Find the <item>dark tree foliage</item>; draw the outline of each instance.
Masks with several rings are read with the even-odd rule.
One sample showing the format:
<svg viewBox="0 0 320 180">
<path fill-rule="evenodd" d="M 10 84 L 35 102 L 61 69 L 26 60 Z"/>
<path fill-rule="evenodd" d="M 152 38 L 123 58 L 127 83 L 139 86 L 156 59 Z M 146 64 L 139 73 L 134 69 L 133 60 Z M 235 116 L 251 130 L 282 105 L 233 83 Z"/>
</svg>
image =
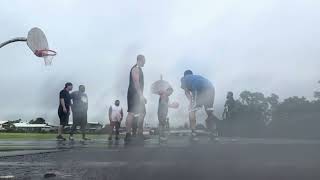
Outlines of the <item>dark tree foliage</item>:
<svg viewBox="0 0 320 180">
<path fill-rule="evenodd" d="M 273 114 L 273 120 L 271 125 L 272 135 L 273 136 L 301 138 L 320 138 L 320 133 L 319 129 L 320 125 L 320 100 L 309 101 L 304 97 L 298 97 L 294 96 L 286 99 L 278 105 L 276 109 Z"/>
<path fill-rule="evenodd" d="M 273 93 L 270 97 L 265 97 L 263 93 L 257 92 L 244 91 L 240 94 L 240 98 L 235 102 L 235 106 L 233 111 L 233 115 L 230 119 L 224 126 L 225 135 L 232 136 L 260 137 L 264 135 L 264 130 L 266 125 L 271 119 L 272 107 L 278 104 L 279 97 Z"/>
<path fill-rule="evenodd" d="M 46 123 L 45 119 L 44 119 L 40 117 L 38 118 L 37 118 L 34 120 L 29 121 L 29 124 L 46 124 Z"/>
<path fill-rule="evenodd" d="M 320 100 L 320 87 L 319 90 L 314 92 L 314 97 L 318 100 Z M 317 82 L 320 84 L 320 81 Z"/>
<path fill-rule="evenodd" d="M 222 123 L 222 130 L 224 135 L 231 136 L 256 137 L 275 137 L 298 138 L 320 138 L 320 131 L 318 130 L 320 127 L 320 99 L 312 100 L 313 101 L 308 100 L 304 97 L 298 97 L 296 96 L 285 99 L 281 102 L 279 100 L 279 95 L 273 94 L 267 97 L 262 93 L 258 92 L 242 91 L 238 100 L 236 100 L 233 117 Z"/>
</svg>

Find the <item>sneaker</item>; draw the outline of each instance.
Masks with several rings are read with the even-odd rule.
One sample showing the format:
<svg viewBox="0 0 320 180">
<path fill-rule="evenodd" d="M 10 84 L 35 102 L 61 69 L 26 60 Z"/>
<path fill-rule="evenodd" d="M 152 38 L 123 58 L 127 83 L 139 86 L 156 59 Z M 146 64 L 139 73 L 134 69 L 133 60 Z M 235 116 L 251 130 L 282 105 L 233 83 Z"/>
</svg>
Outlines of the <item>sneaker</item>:
<svg viewBox="0 0 320 180">
<path fill-rule="evenodd" d="M 163 136 L 160 136 L 159 139 L 160 142 L 166 142 L 168 140 L 167 137 Z"/>
<path fill-rule="evenodd" d="M 61 140 L 65 141 L 66 140 L 62 135 L 58 135 L 56 138 L 57 140 Z"/>
<path fill-rule="evenodd" d="M 92 140 L 89 138 L 84 137 L 84 138 L 81 139 L 85 141 L 88 140 Z"/>
<path fill-rule="evenodd" d="M 199 137 L 198 139 L 197 134 L 196 132 L 192 132 L 191 135 L 190 139 L 193 141 L 199 141 Z"/>
</svg>

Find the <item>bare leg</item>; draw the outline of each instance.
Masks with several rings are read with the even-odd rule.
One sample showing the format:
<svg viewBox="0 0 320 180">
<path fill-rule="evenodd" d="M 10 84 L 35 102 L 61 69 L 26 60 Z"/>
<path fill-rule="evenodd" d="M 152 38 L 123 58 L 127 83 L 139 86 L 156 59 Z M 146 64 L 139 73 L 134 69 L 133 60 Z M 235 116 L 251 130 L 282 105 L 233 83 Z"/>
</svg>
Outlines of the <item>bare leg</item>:
<svg viewBox="0 0 320 180">
<path fill-rule="evenodd" d="M 119 134 L 120 122 L 116 122 L 115 126 L 116 132 L 115 131 L 116 135 L 116 140 L 120 139 L 119 138 Z"/>
<path fill-rule="evenodd" d="M 61 140 L 65 140 L 65 137 L 64 139 L 62 135 L 64 127 L 63 125 L 60 125 L 58 129 L 58 134 L 57 139 Z"/>
<path fill-rule="evenodd" d="M 197 141 L 199 140 L 197 136 L 197 134 L 195 130 L 196 130 L 196 111 L 192 111 L 190 112 L 189 113 L 190 128 L 191 130 L 191 140 L 193 141 Z"/>
<path fill-rule="evenodd" d="M 214 119 L 213 111 L 210 110 L 206 110 L 207 118 L 205 122 L 206 122 L 206 126 L 208 130 L 212 132 L 216 129 Z"/>
<path fill-rule="evenodd" d="M 165 137 L 165 129 L 166 129 L 165 125 L 165 123 L 166 125 L 165 120 L 159 120 L 159 137 Z"/>
<path fill-rule="evenodd" d="M 110 122 L 111 131 L 109 135 L 108 140 L 112 140 L 112 138 L 114 131 L 114 122 L 112 122 L 111 124 Z"/>
<path fill-rule="evenodd" d="M 189 115 L 190 129 L 193 131 L 195 131 L 196 123 L 196 111 L 191 111 L 190 113 L 189 111 Z"/>
<path fill-rule="evenodd" d="M 140 114 L 138 122 L 138 134 L 141 135 L 143 134 L 143 129 L 144 119 L 146 114 L 145 113 L 141 113 L 143 114 Z"/>
<path fill-rule="evenodd" d="M 134 117 L 132 124 L 132 136 L 134 136 L 135 137 L 137 133 L 137 127 L 138 129 L 137 124 L 139 117 Z"/>
<path fill-rule="evenodd" d="M 84 124 L 81 126 L 82 138 L 83 139 L 87 139 L 86 136 L 86 124 Z"/>
<path fill-rule="evenodd" d="M 213 113 L 213 108 L 215 97 L 215 89 L 213 88 L 212 90 L 208 92 L 208 98 L 212 99 L 211 100 L 210 106 L 206 107 L 205 105 L 205 110 L 207 115 L 206 124 L 208 130 L 212 132 L 214 132 L 216 129 L 216 121 L 215 117 Z"/>
<path fill-rule="evenodd" d="M 73 124 L 70 131 L 70 136 L 72 137 L 77 128 L 77 124 L 75 123 L 73 123 Z"/>
<path fill-rule="evenodd" d="M 63 130 L 63 125 L 60 125 L 58 129 L 58 136 L 62 136 Z"/>
<path fill-rule="evenodd" d="M 132 135 L 131 134 L 133 121 L 134 119 L 134 114 L 129 112 L 128 113 L 126 120 L 126 135 L 124 140 L 125 142 L 129 142 L 131 138 Z"/>
<path fill-rule="evenodd" d="M 82 134 L 82 139 L 85 140 L 89 140 L 89 138 L 86 138 L 86 133 L 87 119 L 87 112 L 85 112 L 83 116 L 83 118 L 81 122 L 81 128 L 80 126 Z"/>
<path fill-rule="evenodd" d="M 130 112 L 129 112 L 126 119 L 126 131 L 127 133 L 131 133 L 133 118 L 134 120 L 134 114 Z"/>
</svg>

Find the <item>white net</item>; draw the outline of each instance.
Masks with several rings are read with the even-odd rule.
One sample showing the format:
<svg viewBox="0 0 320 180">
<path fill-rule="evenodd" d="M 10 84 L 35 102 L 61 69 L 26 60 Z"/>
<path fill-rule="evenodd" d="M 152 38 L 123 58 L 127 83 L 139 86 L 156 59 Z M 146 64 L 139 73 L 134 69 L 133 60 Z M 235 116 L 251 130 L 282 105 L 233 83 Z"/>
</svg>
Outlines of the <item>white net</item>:
<svg viewBox="0 0 320 180">
<path fill-rule="evenodd" d="M 43 57 L 44 59 L 45 66 L 51 66 L 52 64 L 52 60 L 54 56 L 45 56 Z"/>
<path fill-rule="evenodd" d="M 34 53 L 39 57 L 40 57 L 44 58 L 45 66 L 50 66 L 52 65 L 52 61 L 54 57 L 56 54 L 56 52 L 52 50 L 46 49 L 42 50 L 39 50 Z"/>
</svg>

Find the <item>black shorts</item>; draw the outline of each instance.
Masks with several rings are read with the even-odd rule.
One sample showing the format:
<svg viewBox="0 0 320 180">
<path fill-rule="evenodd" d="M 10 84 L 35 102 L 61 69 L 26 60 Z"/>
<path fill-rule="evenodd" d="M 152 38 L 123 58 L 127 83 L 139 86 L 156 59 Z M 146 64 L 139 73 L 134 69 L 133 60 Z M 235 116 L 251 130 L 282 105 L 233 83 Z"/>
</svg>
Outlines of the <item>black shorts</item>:
<svg viewBox="0 0 320 180">
<path fill-rule="evenodd" d="M 87 112 L 73 112 L 73 124 L 77 126 L 85 127 L 87 124 Z"/>
<path fill-rule="evenodd" d="M 207 89 L 200 91 L 196 92 L 196 94 L 194 96 L 195 105 L 198 107 L 200 107 L 204 106 L 206 110 L 209 109 L 213 109 L 214 102 L 215 96 L 215 92 L 214 88 L 207 88 Z"/>
<path fill-rule="evenodd" d="M 58 110 L 58 114 L 60 121 L 60 125 L 65 126 L 67 126 L 69 122 L 69 117 L 70 113 L 66 113 L 61 110 Z"/>
<path fill-rule="evenodd" d="M 145 103 L 146 102 L 141 101 L 141 99 L 140 97 L 137 93 L 132 90 L 128 90 L 127 99 L 128 108 L 128 112 L 136 114 L 142 114 L 146 112 Z"/>
</svg>

